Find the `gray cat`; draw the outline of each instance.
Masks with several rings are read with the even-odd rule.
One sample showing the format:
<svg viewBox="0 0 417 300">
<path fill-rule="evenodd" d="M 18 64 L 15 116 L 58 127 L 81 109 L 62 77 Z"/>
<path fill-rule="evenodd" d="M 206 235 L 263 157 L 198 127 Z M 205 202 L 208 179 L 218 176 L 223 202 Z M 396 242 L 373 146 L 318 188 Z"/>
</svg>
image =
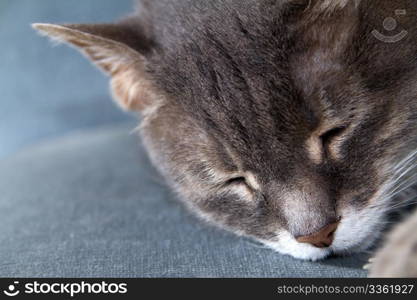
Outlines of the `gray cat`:
<svg viewBox="0 0 417 300">
<path fill-rule="evenodd" d="M 399 197 L 415 180 L 414 172 L 417 144 L 417 2 L 413 0 L 322 0 L 143 0 L 133 15 L 115 24 L 75 25 L 34 24 L 35 28 L 57 40 L 69 43 L 80 50 L 110 76 L 113 95 L 122 108 L 142 114 L 141 136 L 153 162 L 186 205 L 205 220 L 241 235 L 252 237 L 277 251 L 300 259 L 317 260 L 332 254 L 346 254 L 367 250 L 380 236 L 388 211 L 415 196 Z M 402 251 L 417 262 L 416 243 L 415 222 L 406 223 L 398 235 L 411 231 L 406 237 L 414 243 L 411 250 Z M 374 263 L 372 276 L 417 276 L 417 266 L 409 272 L 392 272 L 378 271 L 385 258 L 377 258 Z M 385 257 L 385 252 L 396 247 L 389 246 L 379 254 Z M 395 236 L 387 243 L 398 243 Z"/>
</svg>

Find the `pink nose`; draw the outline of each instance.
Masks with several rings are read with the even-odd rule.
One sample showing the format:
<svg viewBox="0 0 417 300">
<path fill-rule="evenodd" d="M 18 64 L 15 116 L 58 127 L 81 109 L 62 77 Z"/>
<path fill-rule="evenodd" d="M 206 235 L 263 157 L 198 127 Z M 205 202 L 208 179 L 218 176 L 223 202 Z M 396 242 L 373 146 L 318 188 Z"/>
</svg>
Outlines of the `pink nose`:
<svg viewBox="0 0 417 300">
<path fill-rule="evenodd" d="M 332 243 L 334 238 L 334 234 L 340 222 L 339 220 L 338 222 L 327 225 L 319 231 L 310 235 L 306 236 L 302 236 L 295 239 L 301 243 L 308 243 L 318 248 L 325 248 L 330 247 Z"/>
</svg>

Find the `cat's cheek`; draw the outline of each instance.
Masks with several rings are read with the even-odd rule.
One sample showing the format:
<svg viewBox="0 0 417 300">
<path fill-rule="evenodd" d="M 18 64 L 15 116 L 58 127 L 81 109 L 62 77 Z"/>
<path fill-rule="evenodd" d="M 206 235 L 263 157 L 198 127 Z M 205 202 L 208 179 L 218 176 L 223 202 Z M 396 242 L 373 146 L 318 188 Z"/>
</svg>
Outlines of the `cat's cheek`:
<svg viewBox="0 0 417 300">
<path fill-rule="evenodd" d="M 372 208 L 367 208 L 360 210 L 353 208 L 348 208 L 342 214 L 342 219 L 335 235 L 334 241 L 331 247 L 334 253 L 339 254 L 347 254 L 361 252 L 366 250 L 371 247 L 380 236 L 382 227 L 381 224 L 384 218 L 384 214 L 380 211 Z"/>
</svg>

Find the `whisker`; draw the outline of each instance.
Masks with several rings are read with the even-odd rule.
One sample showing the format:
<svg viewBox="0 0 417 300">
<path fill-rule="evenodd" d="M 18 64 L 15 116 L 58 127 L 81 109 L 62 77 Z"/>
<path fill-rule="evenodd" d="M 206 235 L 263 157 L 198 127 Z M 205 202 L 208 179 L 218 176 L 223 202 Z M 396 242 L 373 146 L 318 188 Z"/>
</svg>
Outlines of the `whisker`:
<svg viewBox="0 0 417 300">
<path fill-rule="evenodd" d="M 413 176 L 410 181 L 405 181 L 400 184 L 394 189 L 389 193 L 387 197 L 393 197 L 408 189 L 417 183 L 417 174 Z"/>
</svg>

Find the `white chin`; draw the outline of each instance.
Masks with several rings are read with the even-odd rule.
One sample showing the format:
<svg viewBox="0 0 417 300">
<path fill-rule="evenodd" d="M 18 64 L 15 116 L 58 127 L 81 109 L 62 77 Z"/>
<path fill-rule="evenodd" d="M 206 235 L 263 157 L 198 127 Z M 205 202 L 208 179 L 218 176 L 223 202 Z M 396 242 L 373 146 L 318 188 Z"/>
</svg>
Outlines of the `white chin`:
<svg viewBox="0 0 417 300">
<path fill-rule="evenodd" d="M 284 231 L 280 233 L 277 241 L 267 241 L 263 240 L 262 243 L 276 251 L 280 253 L 285 255 L 289 255 L 295 258 L 304 260 L 315 261 L 323 259 L 330 255 L 333 252 L 328 248 L 318 248 L 308 244 L 302 243 L 297 242 L 293 236 L 287 231 Z"/>
</svg>

